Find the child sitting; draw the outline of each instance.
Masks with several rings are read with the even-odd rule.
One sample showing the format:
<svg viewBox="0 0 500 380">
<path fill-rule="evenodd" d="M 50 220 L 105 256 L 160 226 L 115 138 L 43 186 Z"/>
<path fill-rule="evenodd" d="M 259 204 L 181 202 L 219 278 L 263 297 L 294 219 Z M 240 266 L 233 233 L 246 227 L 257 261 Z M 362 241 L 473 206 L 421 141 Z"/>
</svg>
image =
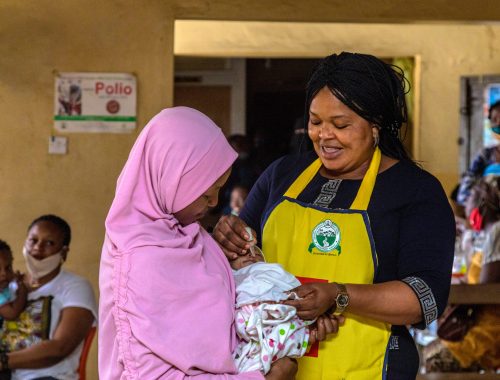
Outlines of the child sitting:
<svg viewBox="0 0 500 380">
<path fill-rule="evenodd" d="M 0 239 L 0 317 L 7 320 L 11 320 L 16 319 L 24 308 L 26 303 L 27 291 L 22 281 L 22 277 L 19 273 L 16 275 L 13 270 L 13 258 L 11 250 L 8 244 L 4 241 Z"/>
<path fill-rule="evenodd" d="M 305 354 L 309 339 L 309 330 L 306 323 L 296 316 L 296 311 L 294 307 L 282 304 L 283 300 L 296 298 L 295 293 L 289 291 L 300 285 L 299 281 L 291 274 L 285 271 L 280 264 L 265 263 L 263 255 L 258 246 L 253 246 L 253 253 L 245 256 L 240 256 L 231 261 L 236 285 L 236 330 L 239 340 L 237 347 L 234 353 L 234 358 L 239 372 L 260 370 L 265 374 L 269 371 L 272 363 L 283 357 L 300 357 Z"/>
</svg>

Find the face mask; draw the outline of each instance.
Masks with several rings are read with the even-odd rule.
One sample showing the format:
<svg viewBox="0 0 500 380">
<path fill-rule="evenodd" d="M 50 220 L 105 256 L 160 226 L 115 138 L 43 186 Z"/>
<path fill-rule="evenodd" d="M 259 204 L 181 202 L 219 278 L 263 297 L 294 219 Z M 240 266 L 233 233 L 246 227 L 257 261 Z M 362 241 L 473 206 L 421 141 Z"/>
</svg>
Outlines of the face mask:
<svg viewBox="0 0 500 380">
<path fill-rule="evenodd" d="M 496 134 L 500 134 L 500 125 L 495 125 L 497 126 L 494 126 L 491 128 L 492 132 Z"/>
<path fill-rule="evenodd" d="M 45 258 L 41 260 L 38 260 L 31 256 L 26 248 L 27 247 L 23 247 L 23 254 L 28 271 L 33 278 L 38 279 L 50 273 L 58 267 L 63 261 L 62 250 L 57 253 Z"/>
</svg>

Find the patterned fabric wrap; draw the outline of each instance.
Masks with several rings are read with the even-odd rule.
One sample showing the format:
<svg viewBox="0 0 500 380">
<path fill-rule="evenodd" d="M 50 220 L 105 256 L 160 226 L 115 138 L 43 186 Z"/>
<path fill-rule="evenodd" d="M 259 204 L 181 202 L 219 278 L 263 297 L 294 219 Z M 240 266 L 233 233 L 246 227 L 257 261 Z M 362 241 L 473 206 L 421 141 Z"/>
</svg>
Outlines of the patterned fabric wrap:
<svg viewBox="0 0 500 380">
<path fill-rule="evenodd" d="M 236 330 L 240 341 L 234 353 L 235 362 L 239 372 L 261 370 L 264 374 L 268 372 L 273 362 L 286 356 L 291 357 L 301 357 L 306 353 L 309 337 L 309 331 L 305 322 L 296 316 L 296 308 L 281 304 L 261 303 L 257 305 L 246 305 L 236 310 Z"/>
<path fill-rule="evenodd" d="M 42 297 L 28 302 L 26 307 L 21 313 L 17 319 L 12 321 L 4 320 L 3 323 L 0 340 L 2 349 L 10 352 L 20 350 L 31 346 L 49 338 L 50 326 L 51 306 L 52 296 Z"/>
</svg>

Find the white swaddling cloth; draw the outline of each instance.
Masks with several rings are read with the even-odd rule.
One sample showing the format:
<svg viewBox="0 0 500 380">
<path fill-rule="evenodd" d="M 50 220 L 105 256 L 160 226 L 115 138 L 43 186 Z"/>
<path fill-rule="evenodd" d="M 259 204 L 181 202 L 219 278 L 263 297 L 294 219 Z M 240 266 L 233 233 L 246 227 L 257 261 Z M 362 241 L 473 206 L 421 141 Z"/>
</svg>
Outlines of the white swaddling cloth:
<svg viewBox="0 0 500 380">
<path fill-rule="evenodd" d="M 280 264 L 260 262 L 258 262 L 233 272 L 236 286 L 236 307 L 257 302 L 268 301 L 278 302 L 288 299 L 294 299 L 297 297 L 295 293 L 286 294 L 286 292 L 301 285 L 300 282 L 293 275 L 286 271 Z"/>
<path fill-rule="evenodd" d="M 305 354 L 309 337 L 308 324 L 296 316 L 296 308 L 278 303 L 285 300 L 298 298 L 296 293 L 285 293 L 301 284 L 293 275 L 284 270 L 280 264 L 257 262 L 234 272 L 236 288 L 236 326 L 239 342 L 234 354 L 235 362 L 239 372 L 261 370 L 264 374 L 269 371 L 272 363 L 282 357 L 300 357 Z"/>
</svg>

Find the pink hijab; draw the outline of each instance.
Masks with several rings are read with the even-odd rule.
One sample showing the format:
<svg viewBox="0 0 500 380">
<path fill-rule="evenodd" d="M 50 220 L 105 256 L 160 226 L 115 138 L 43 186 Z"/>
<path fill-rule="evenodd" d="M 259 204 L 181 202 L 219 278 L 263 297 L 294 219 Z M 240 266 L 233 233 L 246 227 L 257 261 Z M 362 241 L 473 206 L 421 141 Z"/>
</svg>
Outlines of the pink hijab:
<svg viewBox="0 0 500 380">
<path fill-rule="evenodd" d="M 196 223 L 182 227 L 172 215 L 197 199 L 231 166 L 237 155 L 230 146 L 219 128 L 207 117 L 196 110 L 185 107 L 165 109 L 152 119 L 140 134 L 118 180 L 115 198 L 106 220 L 106 238 L 101 259 L 100 282 L 99 371 L 102 379 L 177 379 L 189 375 L 201 375 L 200 378 L 227 378 L 225 374 L 236 373 L 231 354 L 235 343 L 233 323 L 234 307 L 234 284 L 230 268 L 224 255 L 213 239 Z M 255 373 L 235 378 L 263 378 Z"/>
<path fill-rule="evenodd" d="M 184 228 L 178 225 L 172 214 L 186 207 L 204 193 L 232 164 L 237 156 L 218 127 L 206 116 L 199 111 L 186 107 L 176 107 L 163 110 L 148 123 L 139 136 L 132 149 L 127 162 L 118 180 L 115 197 L 106 220 L 106 233 L 118 251 L 123 253 L 140 246 L 149 245 L 176 248 L 185 244 L 174 239 L 176 232 L 181 232 L 194 238 L 198 234 L 199 226 L 195 224 Z"/>
</svg>

